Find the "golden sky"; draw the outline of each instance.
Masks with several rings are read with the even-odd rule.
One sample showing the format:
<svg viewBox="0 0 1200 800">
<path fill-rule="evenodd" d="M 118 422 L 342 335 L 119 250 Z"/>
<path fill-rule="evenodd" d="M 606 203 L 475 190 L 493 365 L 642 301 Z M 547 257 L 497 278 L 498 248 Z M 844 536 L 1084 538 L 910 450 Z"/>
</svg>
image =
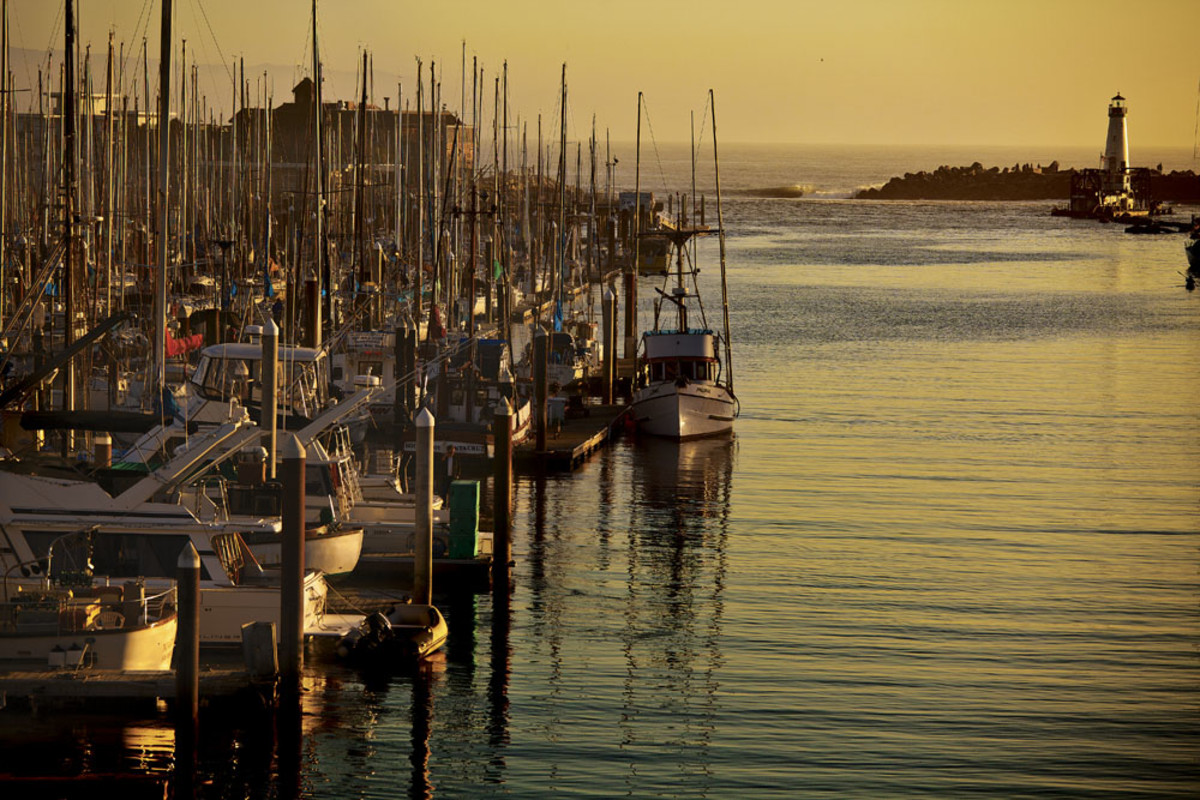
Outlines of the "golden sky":
<svg viewBox="0 0 1200 800">
<path fill-rule="evenodd" d="M 415 59 L 436 60 L 446 107 L 459 110 L 463 45 L 485 71 L 489 104 L 496 72 L 508 60 L 511 115 L 555 116 L 561 65 L 567 63 L 571 139 L 587 138 L 594 113 L 599 130 L 625 142 L 635 135 L 637 91 L 643 91 L 657 141 L 687 141 L 690 111 L 702 115 L 708 88 L 716 89 L 720 138 L 726 142 L 1012 145 L 1104 145 L 1107 101 L 1119 91 L 1128 99 L 1131 145 L 1194 147 L 1200 86 L 1200 1 L 1180 0 L 1134 3 L 1107 0 L 722 0 L 423 0 L 321 0 L 318 5 L 327 99 L 355 99 L 355 76 L 364 46 L 373 54 L 376 101 L 395 96 L 399 80 L 408 99 L 415 86 Z M 308 70 L 310 0 L 175 0 L 175 40 L 188 39 L 189 59 L 213 65 L 243 57 L 252 83 L 269 70 L 276 105 L 289 98 L 291 84 Z M 158 48 L 161 0 L 81 0 L 80 43 L 91 46 L 101 81 L 108 31 L 129 45 L 147 37 L 153 63 Z M 9 0 L 12 46 L 38 52 L 62 47 L 62 1 Z M 201 86 L 211 105 L 227 104 L 230 87 L 224 70 L 213 70 Z M 18 88 L 37 81 L 34 71 L 14 63 Z"/>
</svg>

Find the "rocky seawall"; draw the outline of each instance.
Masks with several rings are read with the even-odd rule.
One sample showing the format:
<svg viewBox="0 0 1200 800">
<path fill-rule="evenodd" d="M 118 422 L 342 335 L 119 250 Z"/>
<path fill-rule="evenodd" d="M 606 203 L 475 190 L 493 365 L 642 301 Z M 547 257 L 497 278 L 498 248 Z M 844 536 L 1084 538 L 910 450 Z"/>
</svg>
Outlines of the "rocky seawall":
<svg viewBox="0 0 1200 800">
<path fill-rule="evenodd" d="M 907 173 L 901 177 L 894 177 L 882 187 L 862 190 L 854 196 L 858 199 L 949 200 L 1065 200 L 1069 195 L 1074 169 L 1060 169 L 1058 161 L 1046 166 L 1028 164 L 986 168 L 978 162 L 960 167 L 941 166 L 932 172 Z M 1150 170 L 1150 194 L 1157 200 L 1177 203 L 1200 204 L 1200 177 L 1191 171 L 1163 173 L 1159 170 Z"/>
</svg>

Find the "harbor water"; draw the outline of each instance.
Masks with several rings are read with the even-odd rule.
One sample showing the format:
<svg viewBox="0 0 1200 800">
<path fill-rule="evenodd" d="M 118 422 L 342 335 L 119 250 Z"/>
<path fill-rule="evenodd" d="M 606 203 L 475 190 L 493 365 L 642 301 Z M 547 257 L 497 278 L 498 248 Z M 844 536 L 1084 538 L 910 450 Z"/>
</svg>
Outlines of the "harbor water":
<svg viewBox="0 0 1200 800">
<path fill-rule="evenodd" d="M 781 798 L 1185 798 L 1200 790 L 1200 504 L 1200 368 L 1200 294 L 1184 291 L 1182 236 L 1127 236 L 1119 226 L 1050 218 L 1050 202 L 870 202 L 847 199 L 855 188 L 942 164 L 1037 162 L 1037 153 L 730 146 L 722 155 L 734 381 L 742 412 L 732 438 L 678 444 L 625 436 L 577 472 L 516 481 L 513 595 L 498 608 L 489 594 L 444 601 L 452 635 L 444 653 L 421 674 L 365 676 L 339 665 L 310 660 L 300 749 L 293 762 L 275 748 L 271 724 L 249 710 L 202 715 L 197 791 L 200 797 L 439 798 L 546 797 Z M 81 715 L 16 724 L 1 711 L 0 774 L 169 773 L 174 736 L 168 721 Z M 644 149 L 642 189 L 687 190 L 687 148 Z M 710 326 L 721 326 L 718 247 L 713 236 L 699 245 L 701 287 Z M 1134 154 L 1135 162 L 1191 169 L 1190 153 Z M 1041 160 L 1093 166 L 1060 150 Z M 804 187 L 804 197 L 765 196 L 787 186 Z"/>
</svg>

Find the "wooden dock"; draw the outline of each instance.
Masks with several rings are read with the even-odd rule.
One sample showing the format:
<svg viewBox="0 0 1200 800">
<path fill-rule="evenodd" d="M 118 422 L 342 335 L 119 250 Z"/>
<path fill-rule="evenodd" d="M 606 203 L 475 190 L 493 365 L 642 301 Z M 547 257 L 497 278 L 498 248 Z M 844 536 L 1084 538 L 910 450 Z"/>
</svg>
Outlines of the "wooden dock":
<svg viewBox="0 0 1200 800">
<path fill-rule="evenodd" d="M 118 706 L 140 702 L 154 704 L 160 700 L 173 701 L 176 691 L 174 671 L 163 671 L 130 673 L 118 670 L 80 669 L 61 669 L 14 671 L 0 674 L 0 705 L 18 705 L 28 707 L 53 707 L 103 704 L 108 703 Z M 207 700 L 232 697 L 252 689 L 273 693 L 273 684 L 253 681 L 245 669 L 202 666 L 199 675 L 200 698 Z"/>
<path fill-rule="evenodd" d="M 570 470 L 578 468 L 597 450 L 622 432 L 629 405 L 585 405 L 586 416 L 568 416 L 556 427 L 553 423 L 546 441 L 546 451 L 536 451 L 536 434 L 514 448 L 514 467 L 525 472 L 541 469 Z"/>
</svg>

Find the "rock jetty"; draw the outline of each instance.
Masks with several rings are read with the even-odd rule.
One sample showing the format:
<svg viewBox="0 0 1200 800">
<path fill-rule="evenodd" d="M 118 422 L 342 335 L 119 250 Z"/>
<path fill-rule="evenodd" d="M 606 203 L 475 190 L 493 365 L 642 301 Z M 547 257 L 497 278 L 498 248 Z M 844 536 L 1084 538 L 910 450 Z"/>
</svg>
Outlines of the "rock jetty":
<svg viewBox="0 0 1200 800">
<path fill-rule="evenodd" d="M 854 196 L 858 199 L 946 200 L 1059 200 L 1069 196 L 1074 169 L 1060 169 L 1059 162 L 1055 161 L 1047 166 L 1017 163 L 1010 167 L 985 167 L 979 162 L 963 167 L 940 166 L 932 172 L 907 173 L 902 177 L 894 177 L 881 187 L 862 190 Z M 1180 203 L 1200 203 L 1200 177 L 1191 171 L 1162 173 L 1161 167 L 1150 171 L 1150 193 L 1156 200 Z"/>
</svg>

